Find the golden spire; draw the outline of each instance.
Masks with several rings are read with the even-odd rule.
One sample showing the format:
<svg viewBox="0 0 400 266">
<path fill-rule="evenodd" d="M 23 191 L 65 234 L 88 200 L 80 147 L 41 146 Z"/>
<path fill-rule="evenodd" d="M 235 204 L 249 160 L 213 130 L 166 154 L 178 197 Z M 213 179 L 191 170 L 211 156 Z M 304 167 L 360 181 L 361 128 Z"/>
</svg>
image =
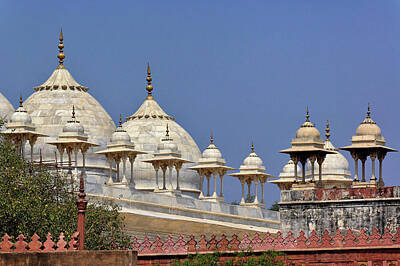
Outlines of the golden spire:
<svg viewBox="0 0 400 266">
<path fill-rule="evenodd" d="M 210 140 L 210 144 L 213 144 L 214 138 L 213 137 L 213 133 L 211 133 Z"/>
<path fill-rule="evenodd" d="M 147 67 L 147 75 L 146 79 L 147 83 L 146 90 L 148 91 L 148 95 L 146 99 L 153 99 L 152 93 L 153 87 L 151 84 L 152 79 L 151 74 L 150 66 L 148 62 Z"/>
<path fill-rule="evenodd" d="M 326 134 L 325 132 L 326 140 L 329 140 L 330 135 L 329 131 L 330 133 L 329 123 L 328 119 L 326 123 L 326 129 L 325 130 Z"/>
<path fill-rule="evenodd" d="M 119 126 L 120 127 L 122 127 L 122 115 L 120 112 Z"/>
<path fill-rule="evenodd" d="M 22 95 L 20 95 L 19 106 L 19 107 L 23 107 L 22 101 L 23 103 L 22 99 Z"/>
<path fill-rule="evenodd" d="M 59 50 L 59 54 L 57 56 L 59 60 L 59 64 L 58 69 L 63 69 L 65 68 L 63 64 L 64 63 L 65 55 L 63 52 L 64 45 L 63 42 L 63 35 L 62 28 L 61 28 L 59 40 L 59 44 L 58 46 Z"/>
<path fill-rule="evenodd" d="M 72 113 L 72 118 L 75 119 L 75 109 L 73 104 Z"/>
<path fill-rule="evenodd" d="M 309 110 L 307 105 L 306 114 L 306 122 L 310 122 L 309 117 L 310 117 L 309 114 Z"/>
<path fill-rule="evenodd" d="M 254 150 L 254 144 L 252 140 L 251 147 L 251 151 L 253 154 Z"/>
<path fill-rule="evenodd" d="M 367 118 L 370 118 L 370 112 L 371 114 L 370 109 L 370 105 L 368 102 L 367 116 Z"/>
</svg>

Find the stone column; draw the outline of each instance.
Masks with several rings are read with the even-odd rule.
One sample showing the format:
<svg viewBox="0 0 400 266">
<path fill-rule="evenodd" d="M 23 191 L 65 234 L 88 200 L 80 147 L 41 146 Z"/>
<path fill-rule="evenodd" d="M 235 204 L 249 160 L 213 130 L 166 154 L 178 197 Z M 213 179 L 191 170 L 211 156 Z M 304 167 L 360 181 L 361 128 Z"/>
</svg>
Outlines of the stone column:
<svg viewBox="0 0 400 266">
<path fill-rule="evenodd" d="M 264 180 L 260 180 L 261 187 L 261 191 L 262 195 L 260 196 L 262 196 L 261 201 L 262 204 L 264 204 L 264 187 L 265 181 Z"/>
<path fill-rule="evenodd" d="M 207 185 L 207 197 L 211 196 L 210 195 L 210 181 L 211 173 L 207 172 L 209 173 L 206 173 Z"/>
<path fill-rule="evenodd" d="M 179 174 L 183 164 L 182 162 L 177 162 L 174 164 L 177 175 L 177 180 L 176 178 L 177 183 L 176 186 L 176 190 L 180 190 L 179 179 Z"/>
<path fill-rule="evenodd" d="M 166 175 L 167 165 L 163 163 L 161 163 L 161 169 L 163 173 L 163 188 L 161 189 L 166 190 Z"/>
<path fill-rule="evenodd" d="M 219 171 L 220 183 L 220 195 L 218 195 L 222 198 L 224 197 L 223 190 L 223 183 L 224 173 L 222 170 L 220 173 Z"/>
<path fill-rule="evenodd" d="M 242 195 L 240 205 L 244 205 L 245 203 L 245 195 L 244 197 L 245 193 L 244 188 L 245 179 L 243 178 L 239 178 L 241 185 L 242 191 Z"/>
<path fill-rule="evenodd" d="M 155 170 L 156 176 L 156 190 L 159 190 L 159 186 L 158 173 L 160 166 L 161 165 L 157 162 L 155 162 L 154 161 L 153 166 Z"/>
<path fill-rule="evenodd" d="M 316 157 L 317 156 L 313 155 L 309 158 L 311 165 L 311 182 L 315 182 L 315 165 Z"/>
<path fill-rule="evenodd" d="M 248 186 L 248 193 L 247 198 L 249 198 L 250 200 L 251 196 L 251 185 L 252 181 L 251 178 L 247 178 L 246 182 Z"/>
<path fill-rule="evenodd" d="M 372 152 L 370 155 L 371 163 L 371 176 L 370 180 L 372 181 L 376 181 L 375 172 L 375 160 L 377 155 L 376 152 Z"/>
<path fill-rule="evenodd" d="M 362 163 L 362 173 L 361 182 L 366 182 L 365 175 L 365 167 L 366 157 L 367 156 L 363 155 L 359 157 L 361 158 L 360 159 Z"/>
<path fill-rule="evenodd" d="M 72 148 L 67 146 L 66 149 L 68 157 L 68 175 L 70 175 L 71 179 L 71 183 L 73 184 L 72 168 Z"/>
<path fill-rule="evenodd" d="M 126 165 L 127 157 L 128 156 L 124 155 L 122 157 L 123 170 L 122 175 L 122 179 L 121 183 L 125 184 L 129 184 L 128 183 L 126 176 Z"/>
<path fill-rule="evenodd" d="M 319 154 L 317 157 L 317 161 L 319 168 L 319 176 L 318 183 L 318 187 L 322 187 L 323 186 L 322 179 L 322 165 L 324 161 L 325 157 L 325 155 Z"/>
<path fill-rule="evenodd" d="M 85 179 L 87 175 L 86 174 L 86 154 L 89 148 L 89 146 L 87 145 L 83 145 L 82 147 L 81 145 L 82 161 L 82 173 L 84 176 Z"/>
<path fill-rule="evenodd" d="M 37 136 L 35 134 L 33 137 L 32 135 L 29 139 L 31 158 L 31 162 L 33 162 L 33 150 L 34 144 L 35 144 L 37 140 Z"/>
<path fill-rule="evenodd" d="M 298 166 L 297 168 L 298 164 L 297 166 L 298 162 L 298 157 L 292 154 L 291 153 L 291 157 L 290 155 L 292 162 L 293 160 L 294 166 L 294 183 L 297 183 L 298 181 L 298 175 L 297 170 Z"/>
<path fill-rule="evenodd" d="M 386 155 L 386 153 L 384 150 L 383 152 L 379 152 L 378 154 L 379 166 L 379 176 L 378 185 L 380 186 L 384 186 L 383 178 L 382 174 L 383 168 L 382 170 L 383 165 L 383 161 Z"/>
<path fill-rule="evenodd" d="M 130 180 L 130 184 L 134 187 L 135 187 L 134 176 L 133 167 L 134 169 L 134 163 L 136 156 L 137 155 L 131 155 L 129 156 L 130 168 L 130 176 L 131 176 Z M 158 186 L 158 168 L 156 171 L 156 176 L 157 188 Z"/>
<path fill-rule="evenodd" d="M 213 174 L 214 184 L 213 189 L 213 193 L 212 197 L 215 198 L 217 198 L 217 174 L 218 176 L 217 172 L 213 172 L 212 176 Z"/>
<path fill-rule="evenodd" d="M 259 204 L 258 197 L 258 180 L 257 176 L 254 180 L 255 188 L 255 198 L 253 204 Z"/>
<path fill-rule="evenodd" d="M 116 156 L 115 160 L 116 164 L 116 168 L 117 172 L 116 177 L 116 181 L 117 183 L 121 182 L 120 177 L 120 166 L 121 158 L 118 156 Z"/>
<path fill-rule="evenodd" d="M 76 146 L 75 145 L 73 149 L 74 155 L 75 164 L 74 162 L 75 171 L 75 175 L 74 173 L 75 178 L 73 179 L 77 180 L 78 178 L 78 158 L 79 148 Z"/>
<path fill-rule="evenodd" d="M 358 156 L 356 152 L 352 151 L 351 154 L 352 158 L 354 159 L 355 165 L 355 171 L 354 180 L 352 181 L 356 182 L 359 182 L 358 171 Z"/>
<path fill-rule="evenodd" d="M 199 199 L 203 199 L 204 197 L 203 191 L 204 179 L 204 175 L 203 170 L 202 172 L 199 168 L 198 173 L 200 176 L 200 192 Z"/>
<path fill-rule="evenodd" d="M 60 156 L 60 160 L 61 170 L 63 169 L 63 161 L 64 147 L 57 145 L 57 148 L 59 152 Z"/>
<path fill-rule="evenodd" d="M 169 172 L 169 186 L 168 190 L 173 191 L 172 178 L 172 171 L 174 167 L 175 166 L 171 163 L 170 162 L 168 166 Z"/>
<path fill-rule="evenodd" d="M 305 180 L 305 165 L 306 167 L 307 158 L 306 157 L 302 157 L 300 160 L 300 162 L 302 166 L 302 177 L 301 184 L 305 184 L 306 183 Z"/>
<path fill-rule="evenodd" d="M 113 156 L 111 154 L 107 154 L 106 156 L 109 163 L 109 179 L 107 183 L 107 184 L 111 185 L 113 184 L 112 173 L 112 172 Z"/>
</svg>

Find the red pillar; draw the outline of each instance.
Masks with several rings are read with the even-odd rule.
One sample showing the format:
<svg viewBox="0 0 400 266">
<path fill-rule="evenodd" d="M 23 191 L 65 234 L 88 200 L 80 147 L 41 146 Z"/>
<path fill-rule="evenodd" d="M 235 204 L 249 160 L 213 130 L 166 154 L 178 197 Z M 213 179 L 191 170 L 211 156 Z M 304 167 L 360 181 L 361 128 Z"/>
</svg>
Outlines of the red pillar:
<svg viewBox="0 0 400 266">
<path fill-rule="evenodd" d="M 79 233 L 79 244 L 78 249 L 80 250 L 84 250 L 85 236 L 85 215 L 87 204 L 87 200 L 85 200 L 86 193 L 85 195 L 84 190 L 84 183 L 83 174 L 81 174 L 80 181 L 80 185 L 77 202 L 78 214 L 77 230 Z"/>
</svg>

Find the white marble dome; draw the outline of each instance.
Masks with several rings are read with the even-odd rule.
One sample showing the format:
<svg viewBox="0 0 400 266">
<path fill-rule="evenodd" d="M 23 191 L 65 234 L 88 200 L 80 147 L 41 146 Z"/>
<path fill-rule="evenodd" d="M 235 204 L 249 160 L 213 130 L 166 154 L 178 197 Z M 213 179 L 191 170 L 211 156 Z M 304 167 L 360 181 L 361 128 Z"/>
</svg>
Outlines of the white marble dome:
<svg viewBox="0 0 400 266">
<path fill-rule="evenodd" d="M 208 147 L 204 150 L 202 154 L 202 158 L 213 159 L 220 159 L 222 158 L 222 154 L 218 148 L 217 148 L 213 142 L 213 138 L 211 135 L 211 142 Z"/>
<path fill-rule="evenodd" d="M 123 127 L 129 134 L 137 149 L 149 153 L 142 155 L 138 155 L 134 163 L 134 177 L 137 190 L 154 190 L 156 183 L 154 167 L 150 164 L 141 161 L 152 158 L 162 140 L 165 136 L 165 131 L 167 124 L 169 128 L 169 135 L 173 142 L 179 150 L 182 158 L 193 162 L 197 162 L 201 155 L 199 148 L 189 133 L 184 130 L 178 123 L 176 123 L 174 118 L 165 113 L 154 99 L 149 91 L 149 95 L 136 112 L 128 118 Z M 200 179 L 196 171 L 186 169 L 194 164 L 185 164 L 180 172 L 180 176 L 179 180 L 181 189 L 187 195 L 197 196 L 200 192 Z"/>
<path fill-rule="evenodd" d="M 327 154 L 322 165 L 322 181 L 325 183 L 331 183 L 331 186 L 337 186 L 344 182 L 347 183 L 352 182 L 351 178 L 351 174 L 350 170 L 349 163 L 345 157 L 339 152 L 337 150 L 330 141 L 328 138 L 325 142 L 324 148 L 331 151 L 336 152 L 332 154 Z M 314 174 L 315 180 L 318 180 L 319 167 L 318 163 L 314 163 Z M 311 164 L 309 160 L 306 165 L 306 176 L 311 177 Z"/>
<path fill-rule="evenodd" d="M 34 88 L 35 92 L 24 102 L 24 106 L 30 115 L 35 126 L 38 131 L 49 136 L 45 138 L 39 138 L 34 147 L 34 160 L 38 160 L 40 148 L 44 161 L 54 160 L 56 148 L 45 143 L 57 140 L 58 135 L 64 130 L 79 131 L 84 130 L 89 137 L 88 141 L 96 143 L 100 145 L 100 147 L 90 148 L 86 157 L 86 166 L 88 171 L 95 169 L 108 169 L 108 164 L 105 157 L 94 153 L 94 151 L 100 150 L 105 148 L 107 142 L 115 129 L 114 122 L 104 109 L 88 92 L 88 88 L 83 86 L 76 82 L 67 69 L 59 66 L 52 74 L 46 82 L 39 86 Z M 78 130 L 74 125 L 66 124 L 71 118 L 71 110 L 74 105 L 76 119 L 80 121 Z M 78 166 L 82 164 L 81 156 L 78 159 Z M 65 124 L 68 127 L 64 128 Z"/>
<path fill-rule="evenodd" d="M 132 144 L 131 139 L 128 133 L 123 129 L 121 121 L 120 124 L 112 135 L 111 139 L 111 143 L 114 144 Z"/>
<path fill-rule="evenodd" d="M 263 168 L 263 163 L 260 157 L 253 151 L 244 159 L 243 164 L 244 166 L 258 168 Z"/>
<path fill-rule="evenodd" d="M 10 118 L 10 122 L 17 123 L 25 124 L 26 125 L 30 125 L 32 124 L 32 120 L 30 116 L 22 105 L 22 101 L 20 104 L 20 105 L 16 111 L 12 114 Z"/>
<path fill-rule="evenodd" d="M 0 119 L 3 120 L 9 120 L 11 116 L 14 112 L 14 108 L 13 107 L 6 97 L 2 94 L 0 92 Z"/>
<path fill-rule="evenodd" d="M 289 160 L 284 166 L 282 169 L 281 173 L 279 175 L 280 178 L 294 177 L 294 162 L 291 160 Z M 301 166 L 299 165 L 298 164 L 297 169 L 298 176 L 300 176 L 301 170 Z"/>
</svg>

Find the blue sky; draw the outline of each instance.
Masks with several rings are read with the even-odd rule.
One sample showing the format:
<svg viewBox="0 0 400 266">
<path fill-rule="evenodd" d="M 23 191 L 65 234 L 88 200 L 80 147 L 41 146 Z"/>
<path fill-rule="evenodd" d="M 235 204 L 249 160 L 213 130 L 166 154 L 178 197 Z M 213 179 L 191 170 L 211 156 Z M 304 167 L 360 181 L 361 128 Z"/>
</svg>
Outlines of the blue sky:
<svg viewBox="0 0 400 266">
<path fill-rule="evenodd" d="M 26 99 L 33 91 L 32 87 L 44 82 L 57 65 L 57 46 L 59 30 L 63 26 L 66 59 L 65 64 L 77 81 L 90 88 L 90 92 L 117 122 L 121 112 L 125 117 L 133 113 L 145 99 L 145 63 L 151 62 L 155 98 L 167 113 L 173 116 L 191 134 L 202 150 L 208 145 L 210 132 L 214 132 L 215 142 L 230 165 L 238 168 L 250 150 L 250 142 L 254 141 L 258 155 L 262 158 L 269 173 L 277 176 L 289 157 L 278 152 L 290 146 L 290 141 L 305 118 L 305 108 L 309 105 L 311 118 L 322 134 L 327 118 L 331 123 L 331 139 L 336 147 L 348 145 L 357 126 L 364 119 L 368 101 L 371 105 L 373 118 L 381 128 L 389 146 L 399 148 L 400 141 L 399 106 L 400 26 L 400 1 L 167 1 L 14 1 L 2 0 L 0 4 L 0 90 L 15 106 L 20 92 Z M 387 185 L 399 184 L 396 165 L 399 161 L 399 153 L 392 153 L 384 161 L 384 179 Z M 228 202 L 240 199 L 240 186 L 237 180 L 225 178 L 225 194 Z M 265 193 L 267 205 L 279 198 L 279 191 L 274 185 L 268 184 Z"/>
</svg>

